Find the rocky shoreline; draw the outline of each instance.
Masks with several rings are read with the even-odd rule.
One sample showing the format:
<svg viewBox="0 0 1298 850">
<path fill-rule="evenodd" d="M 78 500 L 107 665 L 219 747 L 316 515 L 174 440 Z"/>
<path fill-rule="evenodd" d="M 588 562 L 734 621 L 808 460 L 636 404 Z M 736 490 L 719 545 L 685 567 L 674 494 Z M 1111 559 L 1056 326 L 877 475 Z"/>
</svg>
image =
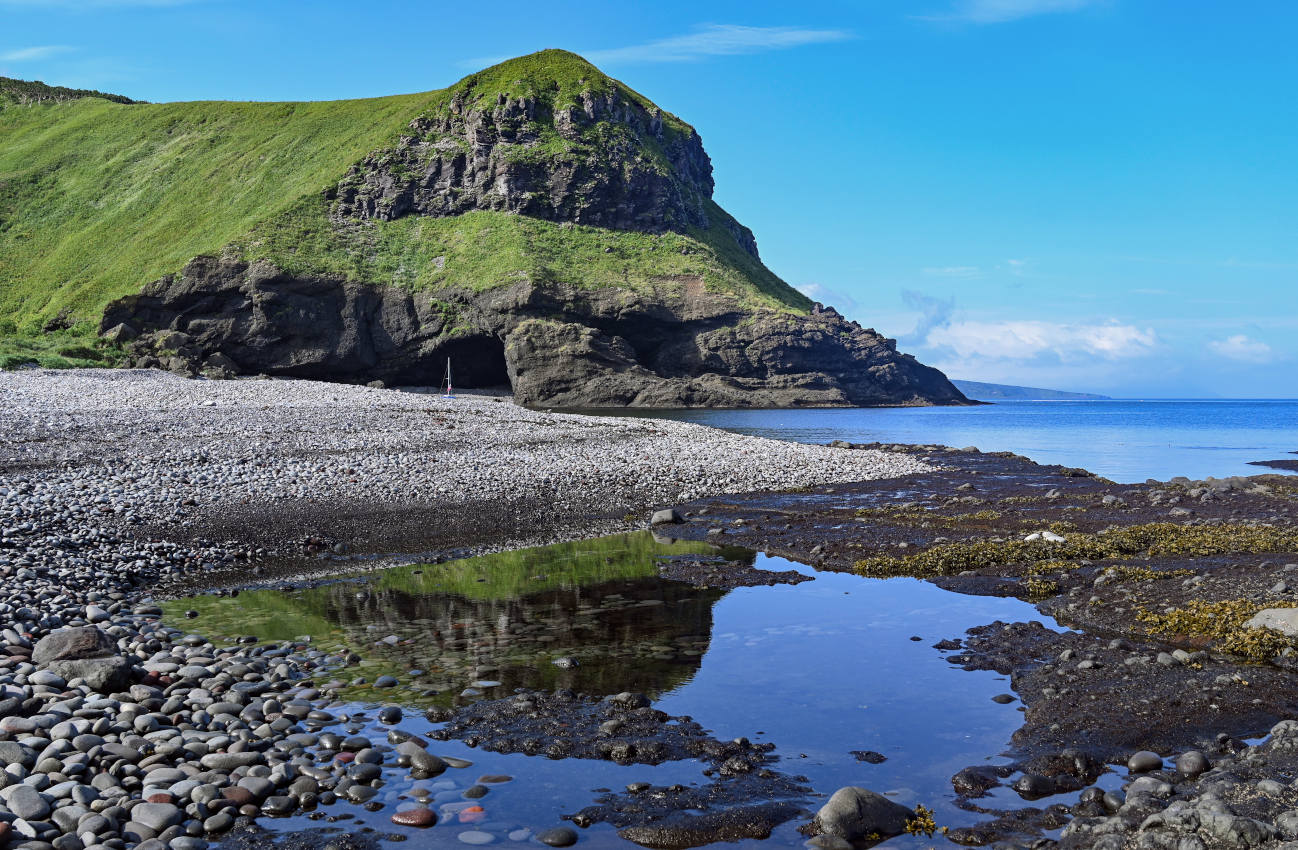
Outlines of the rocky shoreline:
<svg viewBox="0 0 1298 850">
<path fill-rule="evenodd" d="M 393 551 L 440 553 L 586 536 L 646 523 L 653 507 L 675 506 L 658 532 L 777 553 L 825 569 L 924 577 L 957 592 L 1024 597 L 1071 632 L 1033 624 L 991 624 L 937 644 L 952 664 L 1007 673 L 1025 714 L 1008 769 L 969 768 L 952 778 L 961 806 L 989 819 L 946 836 L 957 843 L 1006 847 L 1147 848 L 1286 847 L 1298 836 L 1298 682 L 1292 681 L 1293 647 L 1274 635 L 1242 630 L 1243 607 L 1291 608 L 1298 556 L 1293 520 L 1298 490 L 1284 477 L 1116 485 L 1075 469 L 1037 466 L 1021 458 L 928 446 L 799 446 L 669 422 L 601 419 L 528 411 L 488 398 L 441 399 L 405 393 L 291 381 L 192 382 L 155 372 L 0 373 L 0 573 L 5 579 L 0 636 L 0 847 L 200 850 L 209 840 L 246 841 L 256 819 L 310 810 L 338 799 L 391 808 L 394 832 L 448 819 L 465 825 L 461 841 L 494 840 L 472 802 L 491 789 L 489 780 L 418 782 L 470 769 L 435 753 L 437 738 L 392 706 L 369 718 L 336 701 L 348 659 L 301 643 L 213 642 L 164 624 L 154 598 L 170 588 L 233 586 L 275 576 L 337 572 Z M 768 769 L 764 749 L 694 737 L 687 742 L 744 783 L 710 791 L 719 809 L 691 820 L 672 815 L 674 789 L 637 788 L 608 796 L 579 817 L 613 823 L 650 847 L 753 838 L 808 809 L 797 779 Z M 638 729 L 644 754 L 658 751 L 660 718 L 634 694 L 608 705 L 557 692 L 473 704 L 472 711 L 421 719 L 481 737 L 487 719 L 495 751 L 516 751 L 561 737 L 545 724 L 569 711 Z M 818 847 L 842 847 L 863 836 L 864 813 L 889 801 L 842 789 L 809 828 Z M 742 565 L 688 558 L 667 566 L 693 581 L 739 587 L 755 579 Z M 512 831 L 557 847 L 579 839 L 569 827 Z M 1009 781 L 1025 805 L 985 807 L 985 792 Z M 591 729 L 591 757 L 637 759 Z M 398 777 L 428 793 L 388 799 Z M 384 835 L 348 839 L 370 847 Z"/>
<path fill-rule="evenodd" d="M 947 839 L 966 846 L 1139 848 L 1298 847 L 1298 761 L 1291 754 L 1298 685 L 1294 677 L 1295 637 L 1247 626 L 1254 611 L 1294 608 L 1298 549 L 1293 518 L 1298 501 L 1295 479 L 1277 476 L 1119 485 L 1077 469 L 1039 466 L 1017 455 L 899 445 L 884 448 L 921 455 L 941 470 L 880 484 L 826 486 L 797 496 L 753 494 L 676 506 L 689 521 L 673 532 L 685 539 L 717 539 L 831 569 L 876 576 L 915 575 L 961 593 L 1020 597 L 1067 630 L 1034 623 L 993 623 L 941 641 L 935 646 L 953 665 L 1008 674 L 1025 722 L 1011 740 L 1007 767 L 972 766 L 951 778 L 959 806 L 988 820 L 950 831 Z M 1021 807 L 982 803 L 988 790 L 1007 784 L 1025 801 Z"/>
</svg>

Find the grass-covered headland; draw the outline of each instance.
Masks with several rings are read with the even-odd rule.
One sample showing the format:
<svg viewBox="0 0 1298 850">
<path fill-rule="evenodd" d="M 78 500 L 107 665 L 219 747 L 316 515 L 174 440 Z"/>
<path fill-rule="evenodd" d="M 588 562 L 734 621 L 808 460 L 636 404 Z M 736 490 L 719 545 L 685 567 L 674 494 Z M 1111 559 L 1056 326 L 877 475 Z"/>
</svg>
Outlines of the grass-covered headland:
<svg viewBox="0 0 1298 850">
<path fill-rule="evenodd" d="M 380 285 L 482 289 L 526 280 L 650 290 L 694 280 L 757 305 L 802 311 L 809 302 L 739 246 L 721 209 L 707 200 L 705 213 L 714 226 L 655 234 L 577 226 L 487 210 L 442 218 L 412 215 L 390 221 L 331 221 L 327 193 L 365 156 L 392 147 L 416 118 L 444 115 L 452 103 L 489 107 L 503 97 L 536 100 L 535 142 L 519 152 L 563 156 L 567 146 L 597 146 L 617 129 L 596 124 L 586 138 L 566 141 L 554 132 L 555 112 L 610 93 L 648 109 L 653 104 L 575 55 L 561 51 L 543 51 L 486 69 L 442 90 L 369 99 L 303 103 L 193 102 L 145 104 L 120 96 L 5 79 L 0 83 L 0 366 L 31 362 L 55 366 L 113 362 L 113 351 L 93 341 L 105 305 L 181 268 L 196 255 L 222 253 L 250 260 L 269 260 L 290 273 L 333 276 Z M 695 131 L 675 116 L 662 112 L 662 144 Z M 651 157 L 662 153 L 650 139 Z"/>
</svg>

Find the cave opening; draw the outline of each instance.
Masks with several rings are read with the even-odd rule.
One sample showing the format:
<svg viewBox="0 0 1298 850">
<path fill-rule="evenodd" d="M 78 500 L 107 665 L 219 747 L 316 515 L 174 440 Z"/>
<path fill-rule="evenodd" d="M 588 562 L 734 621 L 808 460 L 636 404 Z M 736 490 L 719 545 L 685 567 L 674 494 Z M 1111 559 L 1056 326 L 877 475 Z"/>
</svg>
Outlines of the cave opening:
<svg viewBox="0 0 1298 850">
<path fill-rule="evenodd" d="M 436 376 L 432 384 L 440 384 L 445 373 L 447 358 L 450 360 L 454 387 L 468 389 L 510 389 L 510 382 L 507 371 L 503 341 L 494 335 L 483 334 L 454 339 L 441 344 L 430 358 L 432 371 Z"/>
</svg>

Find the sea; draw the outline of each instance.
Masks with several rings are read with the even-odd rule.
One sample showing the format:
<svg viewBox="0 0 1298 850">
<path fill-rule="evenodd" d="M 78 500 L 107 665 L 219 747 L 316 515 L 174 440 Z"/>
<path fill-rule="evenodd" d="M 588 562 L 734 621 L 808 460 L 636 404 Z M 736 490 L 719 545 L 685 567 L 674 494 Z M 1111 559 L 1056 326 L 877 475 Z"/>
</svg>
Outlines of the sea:
<svg viewBox="0 0 1298 850">
<path fill-rule="evenodd" d="M 1038 462 L 1083 468 L 1120 483 L 1140 483 L 1152 478 L 1162 481 L 1179 476 L 1197 479 L 1280 472 L 1251 462 L 1281 459 L 1298 460 L 1298 400 L 1159 400 L 1012 401 L 969 407 L 655 411 L 632 414 L 700 423 L 734 432 L 807 443 L 825 443 L 831 441 L 938 444 L 960 448 L 972 446 L 984 451 L 1012 451 Z"/>
</svg>

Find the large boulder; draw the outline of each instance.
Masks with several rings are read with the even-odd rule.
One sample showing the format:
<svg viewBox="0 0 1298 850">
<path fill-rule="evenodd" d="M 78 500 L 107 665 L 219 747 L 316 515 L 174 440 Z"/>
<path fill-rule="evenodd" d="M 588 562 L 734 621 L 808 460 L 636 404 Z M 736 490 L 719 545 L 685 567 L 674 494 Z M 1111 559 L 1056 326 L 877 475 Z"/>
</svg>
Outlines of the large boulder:
<svg viewBox="0 0 1298 850">
<path fill-rule="evenodd" d="M 45 636 L 34 647 L 32 660 L 40 668 L 55 674 L 69 682 L 80 678 L 93 690 L 99 693 L 113 693 L 128 688 L 133 678 L 133 667 L 126 658 L 117 653 L 116 644 L 110 636 L 95 626 L 85 626 L 61 630 Z"/>
<path fill-rule="evenodd" d="M 875 792 L 860 787 L 848 786 L 837 790 L 815 816 L 814 824 L 822 834 L 832 835 L 851 841 L 867 838 L 872 835 L 882 837 L 897 835 L 905 831 L 908 821 L 916 817 L 915 812 Z"/>
<path fill-rule="evenodd" d="M 72 659 L 50 662 L 45 669 L 58 675 L 69 682 L 75 679 L 80 679 L 95 692 L 105 694 L 123 691 L 131 685 L 133 680 L 133 669 L 127 659 L 121 656 L 111 656 L 100 658 Z"/>
<path fill-rule="evenodd" d="M 1243 625 L 1248 628 L 1269 628 L 1291 638 L 1298 637 L 1298 608 L 1269 608 L 1259 611 Z"/>
<path fill-rule="evenodd" d="M 35 645 L 32 655 L 32 662 L 39 666 L 43 666 L 53 662 L 68 659 L 100 658 L 117 653 L 115 642 L 106 633 L 94 626 L 83 626 L 56 631 L 44 637 Z"/>
</svg>

